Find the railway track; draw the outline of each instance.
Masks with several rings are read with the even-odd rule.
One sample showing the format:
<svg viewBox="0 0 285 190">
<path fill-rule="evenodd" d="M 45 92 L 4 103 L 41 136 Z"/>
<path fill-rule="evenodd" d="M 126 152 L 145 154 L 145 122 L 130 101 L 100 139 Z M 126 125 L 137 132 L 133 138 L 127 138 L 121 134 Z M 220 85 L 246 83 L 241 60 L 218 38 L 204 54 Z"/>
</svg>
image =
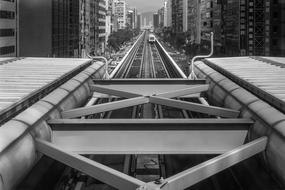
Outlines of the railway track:
<svg viewBox="0 0 285 190">
<path fill-rule="evenodd" d="M 115 78 L 165 78 L 178 77 L 168 72 L 167 65 L 165 65 L 155 44 L 148 43 L 148 34 L 144 33 L 142 38 L 134 48 L 134 49 L 115 76 Z M 115 156 L 101 155 L 96 156 L 92 155 L 85 155 L 89 158 L 119 170 L 127 174 L 146 182 L 153 181 L 167 176 L 166 171 L 166 156 L 162 155 L 155 155 L 119 155 Z M 84 118 L 88 119 L 102 119 L 133 118 L 164 118 L 163 114 L 167 108 L 163 108 L 161 106 L 148 103 L 143 105 L 125 108 L 111 111 L 97 114 L 89 115 Z M 70 176 L 68 181 L 63 184 L 59 183 L 56 189 L 71 189 L 73 190 L 81 188 L 83 184 L 92 183 L 98 188 L 112 189 L 112 188 L 100 182 L 85 176 L 85 174 L 80 173 L 74 174 L 75 170 L 69 170 L 66 175 Z M 93 104 L 98 104 L 120 100 L 119 98 L 100 98 Z M 67 175 L 71 173 L 73 175 Z"/>
<path fill-rule="evenodd" d="M 87 157 L 105 165 L 135 177 L 145 182 L 155 181 L 161 178 L 166 178 L 209 159 L 217 155 L 162 155 L 153 154 L 149 155 L 86 155 Z M 144 33 L 122 66 L 115 75 L 114 78 L 178 78 L 177 73 L 174 72 L 172 67 L 165 63 L 165 58 L 160 52 L 156 44 L 149 44 L 147 41 L 148 34 Z M 154 118 L 158 119 L 169 118 L 213 118 L 214 116 L 159 105 L 149 103 L 143 105 L 135 106 L 86 116 L 85 118 L 96 119 L 128 119 L 132 118 L 136 119 L 141 118 Z M 198 190 L 199 189 L 207 190 L 213 189 L 217 190 L 226 189 L 232 189 L 237 190 L 250 189 L 250 182 L 242 177 L 242 173 L 248 171 L 247 167 L 243 166 L 254 162 L 252 157 L 248 162 L 239 165 L 228 169 L 197 184 L 188 189 Z M 72 169 L 68 171 L 69 180 L 65 180 L 65 185 L 59 183 L 56 189 L 73 190 L 81 190 L 90 189 L 92 185 L 96 189 L 115 189 L 107 185 Z M 93 104 L 98 104 L 120 100 L 123 98 L 111 97 L 97 99 Z M 188 97 L 181 100 L 202 104 L 207 104 L 206 100 L 202 98 L 196 98 Z M 253 183 L 258 184 L 258 180 Z"/>
</svg>

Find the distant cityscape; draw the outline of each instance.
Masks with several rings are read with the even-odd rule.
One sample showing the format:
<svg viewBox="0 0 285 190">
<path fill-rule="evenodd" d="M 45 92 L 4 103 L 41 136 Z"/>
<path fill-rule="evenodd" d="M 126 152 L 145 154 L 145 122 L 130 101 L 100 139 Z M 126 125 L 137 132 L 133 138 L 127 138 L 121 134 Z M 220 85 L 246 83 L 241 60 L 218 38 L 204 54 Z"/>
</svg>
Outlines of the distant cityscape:
<svg viewBox="0 0 285 190">
<path fill-rule="evenodd" d="M 55 0 L 51 1 L 43 0 L 0 0 L 0 56 L 18 56 L 22 57 L 31 56 L 54 57 L 85 57 L 89 54 L 102 55 L 109 51 L 108 44 L 109 37 L 112 33 L 125 30 L 139 30 L 148 29 L 152 30 L 165 41 L 170 41 L 175 48 L 197 53 L 196 49 L 207 51 L 210 45 L 208 34 L 212 31 L 215 35 L 214 39 L 215 55 L 222 56 L 253 56 L 257 55 L 272 56 L 285 56 L 285 15 L 285 1 L 281 0 L 200 0 L 166 0 L 156 12 L 139 13 L 135 7 L 131 7 L 123 0 Z"/>
</svg>

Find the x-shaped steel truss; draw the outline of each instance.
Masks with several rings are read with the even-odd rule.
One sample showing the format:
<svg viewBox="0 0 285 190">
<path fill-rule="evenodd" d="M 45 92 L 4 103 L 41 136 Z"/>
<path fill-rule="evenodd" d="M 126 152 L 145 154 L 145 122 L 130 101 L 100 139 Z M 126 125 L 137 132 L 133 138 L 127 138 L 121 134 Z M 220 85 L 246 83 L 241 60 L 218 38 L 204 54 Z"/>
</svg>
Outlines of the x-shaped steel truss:
<svg viewBox="0 0 285 190">
<path fill-rule="evenodd" d="M 248 129 L 253 122 L 250 120 L 237 118 L 240 112 L 230 109 L 184 101 L 174 98 L 183 97 L 199 97 L 201 93 L 207 90 L 208 86 L 205 81 L 177 80 L 144 80 L 113 79 L 106 81 L 95 81 L 92 90 L 97 94 L 106 94 L 102 97 L 118 97 L 126 99 L 63 111 L 62 115 L 63 119 L 50 120 L 49 124 L 53 131 L 53 143 L 37 139 L 36 141 L 37 149 L 44 154 L 51 157 L 118 189 L 126 190 L 143 189 L 152 190 L 156 189 L 181 190 L 193 185 L 229 167 L 265 150 L 267 138 L 263 137 L 248 143 L 244 144 Z M 221 155 L 161 181 L 160 183 L 151 182 L 146 183 L 82 156 L 79 154 L 151 154 L 221 154 Z M 209 119 L 87 119 L 75 119 L 84 116 L 148 103 L 162 105 L 212 115 L 220 117 Z"/>
</svg>

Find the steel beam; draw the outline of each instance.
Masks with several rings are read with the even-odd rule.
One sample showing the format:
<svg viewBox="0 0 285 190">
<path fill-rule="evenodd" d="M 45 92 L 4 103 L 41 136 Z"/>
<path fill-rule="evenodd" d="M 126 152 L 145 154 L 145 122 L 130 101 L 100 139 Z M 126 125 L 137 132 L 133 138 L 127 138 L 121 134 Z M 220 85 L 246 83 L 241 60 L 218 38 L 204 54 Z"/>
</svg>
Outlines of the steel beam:
<svg viewBox="0 0 285 190">
<path fill-rule="evenodd" d="M 92 114 L 100 113 L 113 110 L 129 107 L 137 105 L 144 104 L 149 102 L 149 98 L 143 97 L 142 96 L 140 97 L 134 98 L 117 101 L 105 103 L 103 104 L 98 104 L 93 106 L 78 108 L 65 111 L 62 112 L 62 117 L 65 118 L 74 118 Z"/>
<path fill-rule="evenodd" d="M 66 151 L 56 146 L 49 142 L 38 139 L 35 140 L 37 150 L 45 155 L 63 163 L 90 176 L 101 181 L 105 183 L 121 190 L 133 190 L 144 184 L 144 182 L 113 169 L 99 163 L 91 160 L 87 158 L 71 152 Z"/>
<path fill-rule="evenodd" d="M 166 85 L 179 85 L 177 84 L 184 85 L 193 85 L 206 84 L 206 80 L 193 80 L 183 79 L 175 78 L 177 79 L 161 78 L 157 79 L 155 78 L 147 79 L 140 78 L 136 79 L 119 79 L 103 80 L 93 79 L 95 85 L 111 85 L 109 84 L 116 85 L 132 85 L 130 84 L 137 85 L 153 85 L 157 84 L 161 85 L 165 84 Z"/>
<path fill-rule="evenodd" d="M 208 90 L 209 86 L 210 85 L 196 85 L 194 86 L 193 86 L 189 88 L 182 89 L 174 91 L 167 92 L 165 93 L 157 94 L 157 96 L 166 98 L 170 98 L 181 97 L 186 95 L 200 93 Z"/>
<path fill-rule="evenodd" d="M 191 91 L 185 89 L 192 88 L 198 90 L 194 87 L 197 86 L 202 86 L 200 85 L 192 85 L 190 88 L 189 85 L 180 84 L 176 85 L 162 84 L 143 84 L 137 85 L 133 84 L 125 85 L 115 85 L 111 84 L 109 85 L 95 85 L 91 86 L 91 89 L 95 92 L 97 92 L 122 97 L 131 98 L 139 96 L 151 96 L 155 94 L 160 94 L 169 93 L 170 91 L 174 93 L 177 91 L 183 91 L 180 93 L 188 95 L 187 94 L 187 92 L 191 93 Z M 200 93 L 199 92 L 191 95 L 191 97 L 196 96 L 197 98 Z"/>
<path fill-rule="evenodd" d="M 74 131 L 53 131 L 53 138 L 52 142 L 56 145 L 66 150 L 82 154 L 220 154 L 233 149 L 243 144 L 247 135 L 248 130 L 170 130 L 143 130 L 139 131 L 135 130 L 113 131 L 109 130 L 105 131 L 100 130 L 96 131 Z"/>
<path fill-rule="evenodd" d="M 259 153 L 265 150 L 267 142 L 267 137 L 262 137 L 258 139 L 246 144 L 241 146 L 226 153 L 209 160 L 205 162 L 195 166 L 191 168 L 166 179 L 164 187 L 158 188 L 165 190 L 182 190 L 187 188 L 209 177 L 238 163 Z"/>
<path fill-rule="evenodd" d="M 107 86 L 104 86 L 94 85 L 91 87 L 91 91 L 92 89 L 93 91 L 105 94 L 117 96 L 125 98 L 132 98 L 136 97 L 141 96 L 141 94 L 137 94 L 121 90 L 114 89 Z"/>
<path fill-rule="evenodd" d="M 51 127 L 53 131 L 114 131 L 137 130 L 141 131 L 150 130 L 248 130 L 253 123 L 253 121 L 249 119 L 103 119 L 105 120 L 99 119 L 55 119 L 47 121 Z"/>
<path fill-rule="evenodd" d="M 170 99 L 156 96 L 151 96 L 149 100 L 150 100 L 150 103 L 158 104 L 162 105 L 176 108 L 181 109 L 207 114 L 212 115 L 230 118 L 233 118 L 238 117 L 239 113 L 240 112 L 235 110 L 223 108 L 212 106 L 210 106 L 184 101 Z"/>
</svg>

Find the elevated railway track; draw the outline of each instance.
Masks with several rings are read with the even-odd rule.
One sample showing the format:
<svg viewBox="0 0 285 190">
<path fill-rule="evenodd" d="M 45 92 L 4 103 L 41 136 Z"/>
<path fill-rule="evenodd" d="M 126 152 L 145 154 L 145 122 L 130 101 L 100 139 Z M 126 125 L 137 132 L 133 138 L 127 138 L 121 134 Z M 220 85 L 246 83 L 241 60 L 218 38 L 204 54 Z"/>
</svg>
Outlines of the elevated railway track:
<svg viewBox="0 0 285 190">
<path fill-rule="evenodd" d="M 73 73 L 68 80 L 51 93 L 42 97 L 37 103 L 10 120 L 0 128 L 0 138 L 4 142 L 0 157 L 1 180 L 0 189 L 55 189 L 76 190 L 99 189 L 145 189 L 149 190 L 160 189 L 215 189 L 219 190 L 224 189 L 283 189 L 282 183 L 278 183 L 274 175 L 268 171 L 267 162 L 270 157 L 266 152 L 267 143 L 271 141 L 271 135 L 257 135 L 255 128 L 259 121 L 248 117 L 240 117 L 247 112 L 240 108 L 229 105 L 225 106 L 219 102 L 219 97 L 227 92 L 211 96 L 218 84 L 212 77 L 219 76 L 201 63 L 196 65 L 197 74 L 208 80 L 188 80 L 158 41 L 152 44 L 147 42 L 148 33 L 144 32 L 136 41 L 123 59 L 110 75 L 111 80 L 101 80 L 104 72 L 104 67 L 102 63 L 93 63 L 89 61 L 79 74 Z M 7 139 L 7 130 L 11 137 Z M 224 103 L 231 102 L 224 98 Z M 35 160 L 41 160 L 35 165 Z M 46 164 L 52 168 L 44 167 Z M 4 66 L 11 63 L 5 62 Z M 13 132 L 8 131 L 13 127 Z"/>
</svg>

